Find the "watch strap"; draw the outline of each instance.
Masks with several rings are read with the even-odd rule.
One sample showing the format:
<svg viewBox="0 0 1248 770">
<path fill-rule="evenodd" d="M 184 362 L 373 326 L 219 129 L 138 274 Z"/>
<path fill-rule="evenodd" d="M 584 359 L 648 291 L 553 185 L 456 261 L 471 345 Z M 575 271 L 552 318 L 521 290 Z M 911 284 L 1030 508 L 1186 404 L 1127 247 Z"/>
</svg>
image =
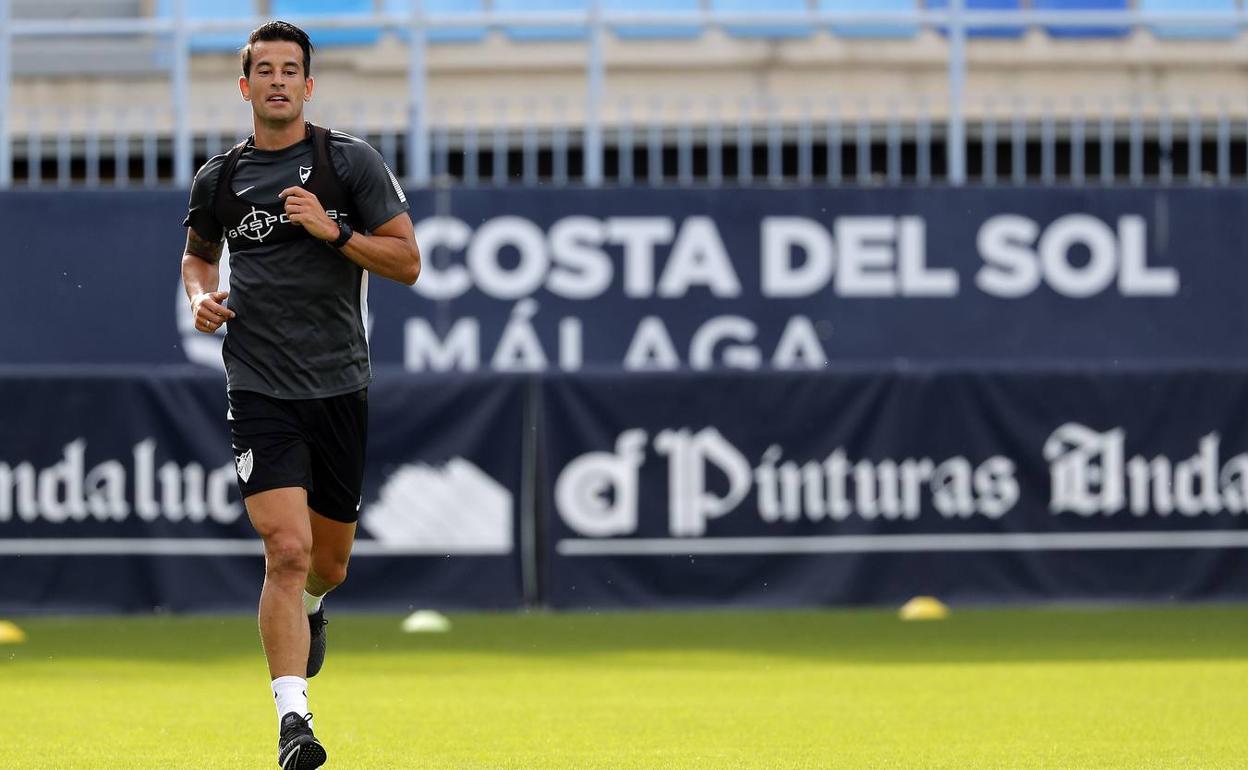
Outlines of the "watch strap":
<svg viewBox="0 0 1248 770">
<path fill-rule="evenodd" d="M 349 241 L 353 234 L 353 230 L 345 223 L 340 221 L 338 222 L 339 230 L 339 236 L 329 244 L 335 248 L 341 248 Z"/>
</svg>

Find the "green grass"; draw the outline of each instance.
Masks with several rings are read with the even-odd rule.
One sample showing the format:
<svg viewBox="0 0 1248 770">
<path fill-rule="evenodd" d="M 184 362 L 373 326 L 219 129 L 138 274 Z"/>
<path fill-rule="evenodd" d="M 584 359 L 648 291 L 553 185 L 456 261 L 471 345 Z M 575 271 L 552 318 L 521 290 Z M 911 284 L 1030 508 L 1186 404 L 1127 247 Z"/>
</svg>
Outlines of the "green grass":
<svg viewBox="0 0 1248 770">
<path fill-rule="evenodd" d="M 398 616 L 333 615 L 328 662 L 309 692 L 319 735 L 330 752 L 329 768 L 935 768 L 1204 768 L 1248 766 L 1248 608 L 958 611 L 946 622 L 902 623 L 886 612 L 455 615 L 449 635 L 402 635 Z M 30 637 L 24 645 L 0 647 L 0 768 L 275 768 L 276 716 L 251 618 L 160 618 L 18 619 Z"/>
</svg>

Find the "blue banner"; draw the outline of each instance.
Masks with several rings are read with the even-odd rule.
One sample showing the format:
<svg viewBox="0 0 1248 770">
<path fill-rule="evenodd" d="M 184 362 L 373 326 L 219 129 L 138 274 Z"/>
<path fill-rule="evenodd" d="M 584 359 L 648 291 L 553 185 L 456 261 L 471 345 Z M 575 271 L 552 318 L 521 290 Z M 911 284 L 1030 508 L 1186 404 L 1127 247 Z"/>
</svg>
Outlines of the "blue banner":
<svg viewBox="0 0 1248 770">
<path fill-rule="evenodd" d="M 550 376 L 543 389 L 545 574 L 546 599 L 557 608 L 712 604 L 785 605 L 900 602 L 914 595 L 933 594 L 952 601 L 1248 599 L 1248 370 L 1062 371 L 919 370 L 829 374 L 733 373 Z"/>
<path fill-rule="evenodd" d="M 714 369 L 819 371 L 853 362 L 1198 362 L 1243 360 L 1248 311 L 1238 295 L 1248 276 L 1238 245 L 1248 240 L 1248 205 L 1237 190 L 928 189 L 911 190 L 785 189 L 460 190 L 412 193 L 409 199 L 424 255 L 424 274 L 413 288 L 375 279 L 370 285 L 370 333 L 374 362 L 415 371 L 537 371 Z M 112 194 L 59 192 L 0 194 L 0 227 L 6 234 L 6 281 L 0 291 L 0 360 L 9 363 L 193 363 L 219 367 L 219 339 L 194 332 L 179 277 L 185 195 L 172 192 Z"/>
<path fill-rule="evenodd" d="M 1248 597 L 1244 560 L 1248 435 L 1244 435 L 1248 265 L 1237 252 L 1248 228 L 1244 197 L 1233 190 L 461 189 L 410 195 L 425 271 L 414 288 L 374 278 L 370 286 L 369 339 L 377 371 L 360 545 L 339 599 L 354 606 L 514 606 L 537 597 L 559 607 L 645 604 L 891 602 L 922 592 L 963 600 Z M 233 609 L 253 603 L 263 564 L 234 485 L 219 369 L 221 337 L 194 332 L 179 276 L 185 196 L 168 190 L 117 195 L 61 191 L 0 194 L 7 278 L 0 290 L 0 558 L 0 609 Z"/>
<path fill-rule="evenodd" d="M 227 426 L 224 384 L 221 377 L 184 368 L 144 377 L 136 374 L 9 373 L 0 378 L 0 581 L 0 611 L 151 610 L 237 610 L 255 605 L 264 571 L 260 545 L 239 498 Z M 334 595 L 335 604 L 357 608 L 425 606 L 517 607 L 523 602 L 517 535 L 520 504 L 525 383 L 501 377 L 412 377 L 382 373 L 370 389 L 370 432 L 360 525 L 348 580 Z"/>
<path fill-rule="evenodd" d="M 369 458 L 359 536 L 349 579 L 334 597 L 342 607 L 395 609 L 411 606 L 515 607 L 533 600 L 560 607 L 895 603 L 917 594 L 935 594 L 952 601 L 1198 599 L 1248 599 L 1248 368 L 1119 370 L 857 369 L 834 374 L 716 372 L 557 374 L 517 377 L 382 373 L 371 389 Z M 0 385 L 0 611 L 236 610 L 253 607 L 262 575 L 261 550 L 236 492 L 220 377 L 187 369 L 148 375 L 8 372 Z"/>
</svg>

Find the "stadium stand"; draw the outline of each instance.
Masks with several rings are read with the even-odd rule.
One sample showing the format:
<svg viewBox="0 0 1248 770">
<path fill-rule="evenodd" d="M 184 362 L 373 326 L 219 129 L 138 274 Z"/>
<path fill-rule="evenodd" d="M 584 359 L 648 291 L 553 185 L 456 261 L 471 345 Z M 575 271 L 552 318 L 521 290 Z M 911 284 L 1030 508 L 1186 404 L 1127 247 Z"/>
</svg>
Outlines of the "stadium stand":
<svg viewBox="0 0 1248 770">
<path fill-rule="evenodd" d="M 983 27 L 971 26 L 967 28 L 967 36 L 983 38 L 1014 38 L 1021 37 L 1024 31 L 1023 27 Z M 1022 9 L 1021 0 L 965 0 L 964 6 L 967 10 L 1016 11 Z M 949 7 L 949 0 L 928 0 L 927 7 L 933 10 L 942 10 Z M 947 34 L 947 28 L 942 27 L 941 32 Z"/>
<path fill-rule="evenodd" d="M 199 20 L 215 20 L 254 17 L 259 13 L 255 0 L 186 0 L 186 10 L 188 18 Z M 190 44 L 192 51 L 198 53 L 225 52 L 236 52 L 240 46 L 238 33 L 200 33 L 191 35 Z M 173 16 L 173 0 L 158 0 L 156 7 L 156 16 L 166 18 Z"/>
<path fill-rule="evenodd" d="M 1157 24 L 1150 27 L 1153 34 L 1160 39 L 1227 39 L 1235 37 L 1239 31 L 1234 25 L 1187 25 Z M 1139 0 L 1138 7 L 1141 11 L 1176 12 L 1231 11 L 1237 10 L 1235 0 Z"/>
<path fill-rule="evenodd" d="M 914 25 L 900 24 L 839 24 L 830 26 L 831 32 L 838 37 L 849 38 L 911 38 L 918 34 L 918 27 Z M 846 11 L 914 11 L 916 8 L 914 0 L 867 0 L 863 2 L 856 0 L 818 0 L 817 9 L 825 12 Z"/>
<path fill-rule="evenodd" d="M 495 11 L 502 14 L 510 14 L 566 12 L 585 12 L 588 8 L 588 0 L 495 0 L 493 6 Z M 508 26 L 503 30 L 509 38 L 517 41 L 536 42 L 567 41 L 584 39 L 587 31 L 586 27 L 542 26 Z"/>
<path fill-rule="evenodd" d="M 69 0 L 11 0 L 11 13 L 15 19 L 57 19 L 64 20 L 126 18 L 142 15 L 142 0 L 96 0 L 86 3 Z"/>
<path fill-rule="evenodd" d="M 690 183 L 702 179 L 871 181 L 940 179 L 944 173 L 946 36 L 936 23 L 808 21 L 750 24 L 731 14 L 882 11 L 898 14 L 947 7 L 948 0 L 601 0 L 607 27 L 602 115 L 606 174 Z M 971 178 L 1053 181 L 1128 178 L 1137 184 L 1177 177 L 1225 182 L 1243 179 L 1248 81 L 1236 52 L 1242 38 L 1233 16 L 1221 23 L 1124 20 L 1032 25 L 1022 59 L 1009 46 L 1026 25 L 1009 25 L 1004 40 L 978 25 L 968 29 L 966 103 Z M 422 0 L 424 13 L 440 22 L 427 28 L 430 169 L 462 179 L 577 181 L 582 158 L 586 79 L 587 0 Z M 11 138 L 13 184 L 111 185 L 111 158 L 121 157 L 118 186 L 169 181 L 175 124 L 168 101 L 173 52 L 170 36 L 141 29 L 144 17 L 170 18 L 175 0 L 102 0 L 94 2 L 11 0 L 17 20 L 75 20 L 63 36 L 16 34 L 12 40 L 13 84 L 4 126 Z M 244 26 L 262 15 L 285 15 L 305 23 L 318 46 L 333 52 L 318 64 L 336 90 L 323 89 L 315 109 L 326 122 L 349 114 L 352 128 L 384 146 L 397 171 L 407 171 L 407 85 L 410 0 L 185 0 L 189 19 L 239 22 L 238 30 L 190 33 L 194 62 L 188 73 L 196 162 L 245 131 L 230 78 Z M 969 10 L 1234 12 L 1236 0 L 966 0 Z M 82 33 L 93 18 L 135 22 L 135 32 Z M 1135 68 L 1142 64 L 1157 71 L 1157 87 L 1141 97 Z M 364 28 L 332 28 L 336 18 L 380 13 Z M 516 24 L 517 16 L 562 13 L 569 20 Z M 610 14 L 648 14 L 642 23 Z"/>
<path fill-rule="evenodd" d="M 161 68 L 156 58 L 158 42 L 150 38 L 136 35 L 121 37 L 117 36 L 83 37 L 72 39 L 47 38 L 21 39 L 13 41 L 12 64 L 15 75 L 57 76 L 78 74 L 87 71 L 102 75 L 129 75 L 149 73 Z M 132 19 L 142 17 L 144 8 L 142 0 L 97 0 L 87 3 L 64 0 L 11 0 L 10 11 L 14 20 L 81 21 L 112 19 Z"/>
<path fill-rule="evenodd" d="M 429 27 L 426 33 L 426 39 L 432 43 L 478 43 L 485 38 L 487 31 L 484 27 L 471 26 L 457 27 L 438 27 Z M 431 16 L 450 17 L 466 14 L 481 13 L 485 8 L 484 0 L 425 0 L 423 4 L 425 13 Z M 411 6 L 410 0 L 384 0 L 383 9 L 385 13 L 401 15 L 407 14 Z M 402 28 L 398 33 L 399 40 L 407 41 L 408 31 Z"/>
<path fill-rule="evenodd" d="M 1120 11 L 1129 9 L 1129 0 L 1032 0 L 1032 7 L 1037 10 L 1078 11 L 1098 11 L 1113 10 Z M 1046 27 L 1045 31 L 1050 37 L 1073 39 L 1126 37 L 1130 32 L 1126 26 L 1094 26 L 1082 27 L 1064 26 L 1062 27 Z"/>
<path fill-rule="evenodd" d="M 642 25 L 612 25 L 611 30 L 614 35 L 622 39 L 636 39 L 669 40 L 698 38 L 702 33 L 701 27 L 695 26 L 674 24 L 670 26 Z M 701 8 L 700 0 L 603 0 L 603 11 L 614 12 L 697 13 Z"/>
<path fill-rule="evenodd" d="M 357 15 L 364 16 L 373 14 L 375 10 L 373 0 L 270 0 L 270 15 L 280 18 L 314 19 L 318 17 L 340 17 Z M 319 47 L 362 46 L 375 44 L 381 36 L 380 28 L 360 28 L 358 29 L 324 29 L 316 30 L 316 40 Z M 315 29 L 312 24 L 307 24 L 308 28 Z"/>
<path fill-rule="evenodd" d="M 710 10 L 728 13 L 777 13 L 786 12 L 799 13 L 804 12 L 809 8 L 804 0 L 710 0 Z M 810 25 L 802 24 L 733 25 L 725 25 L 726 32 L 730 35 L 743 38 L 798 38 L 810 36 L 815 31 Z"/>
</svg>

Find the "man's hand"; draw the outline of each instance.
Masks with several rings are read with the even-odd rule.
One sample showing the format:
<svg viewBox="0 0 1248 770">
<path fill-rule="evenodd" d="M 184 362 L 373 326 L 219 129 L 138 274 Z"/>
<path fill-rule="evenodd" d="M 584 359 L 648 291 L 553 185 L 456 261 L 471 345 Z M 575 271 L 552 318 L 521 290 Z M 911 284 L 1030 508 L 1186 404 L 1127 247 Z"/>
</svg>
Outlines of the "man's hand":
<svg viewBox="0 0 1248 770">
<path fill-rule="evenodd" d="M 221 304 L 228 297 L 229 291 L 202 292 L 191 299 L 191 307 L 195 321 L 196 330 L 205 333 L 212 334 L 226 321 L 235 317 L 235 313 Z"/>
<path fill-rule="evenodd" d="M 338 238 L 340 230 L 337 223 L 327 215 L 321 203 L 314 194 L 300 187 L 288 187 L 279 194 L 279 198 L 284 199 L 284 208 L 290 222 L 301 226 L 313 236 L 321 240 L 332 241 Z"/>
</svg>

